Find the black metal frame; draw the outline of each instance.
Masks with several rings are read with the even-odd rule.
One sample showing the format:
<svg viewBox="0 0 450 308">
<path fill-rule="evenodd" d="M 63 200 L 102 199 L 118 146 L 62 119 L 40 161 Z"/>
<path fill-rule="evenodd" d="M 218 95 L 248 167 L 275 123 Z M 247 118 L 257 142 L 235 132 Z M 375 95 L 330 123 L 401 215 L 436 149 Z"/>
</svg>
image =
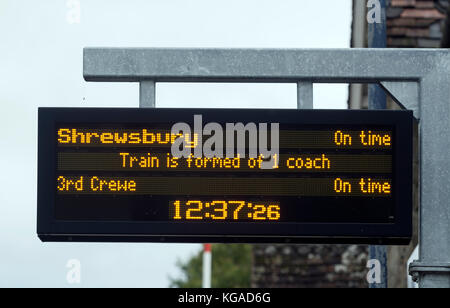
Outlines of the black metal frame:
<svg viewBox="0 0 450 308">
<path fill-rule="evenodd" d="M 188 109 L 86 108 L 39 108 L 38 147 L 38 201 L 37 232 L 41 241 L 119 242 L 216 242 L 231 243 L 235 242 L 256 243 L 339 243 L 384 244 L 400 245 L 409 243 L 412 235 L 412 134 L 413 116 L 411 111 L 320 110 L 200 109 Z M 393 164 L 396 183 L 401 183 L 395 195 L 396 219 L 394 224 L 379 224 L 283 223 L 260 225 L 245 222 L 233 224 L 215 222 L 212 229 L 210 224 L 188 222 L 184 223 L 158 222 L 76 221 L 59 221 L 54 218 L 56 169 L 56 145 L 55 130 L 57 123 L 143 123 L 192 122 L 193 114 L 203 114 L 203 122 L 241 122 L 298 124 L 313 125 L 323 124 L 332 125 L 389 125 L 395 128 L 396 142 L 393 150 L 396 158 Z"/>
</svg>

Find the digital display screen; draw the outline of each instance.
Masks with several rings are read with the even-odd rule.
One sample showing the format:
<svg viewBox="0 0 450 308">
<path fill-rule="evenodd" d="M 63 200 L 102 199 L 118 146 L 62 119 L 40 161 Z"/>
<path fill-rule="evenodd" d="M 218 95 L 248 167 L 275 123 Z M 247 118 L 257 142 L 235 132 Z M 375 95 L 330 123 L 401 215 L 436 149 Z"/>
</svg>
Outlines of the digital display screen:
<svg viewBox="0 0 450 308">
<path fill-rule="evenodd" d="M 142 236 L 172 236 L 170 227 L 178 231 L 182 225 L 186 233 L 172 235 L 196 237 L 234 235 L 237 230 L 243 230 L 237 236 L 249 239 L 263 234 L 274 238 L 315 237 L 305 227 L 323 225 L 325 229 L 316 236 L 342 238 L 359 236 L 341 231 L 346 226 L 368 226 L 367 231 L 387 226 L 397 231 L 387 234 L 386 229 L 372 237 L 408 238 L 411 202 L 412 116 L 410 112 L 388 111 L 380 112 L 354 111 L 244 110 L 240 111 L 201 109 L 73 109 L 59 109 L 43 108 L 40 113 L 48 113 L 45 142 L 50 147 L 49 157 L 38 157 L 48 162 L 40 165 L 39 173 L 47 172 L 46 183 L 39 182 L 49 194 L 46 198 L 52 206 L 45 210 L 47 221 L 73 226 L 78 223 L 87 226 L 97 223 L 108 226 L 130 224 L 142 226 L 166 226 L 164 233 L 153 228 L 140 232 Z M 221 136 L 206 130 L 208 123 L 224 128 Z M 183 123 L 192 128 L 189 132 L 172 130 L 177 123 Z M 269 157 L 257 150 L 263 145 L 274 150 Z M 262 141 L 259 130 L 261 123 L 269 124 Z M 174 154 L 174 147 L 181 144 L 185 155 Z M 211 156 L 204 153 L 207 146 L 220 155 Z M 106 234 L 95 229 L 87 230 L 86 235 Z M 129 235 L 136 231 L 123 232 L 122 226 L 116 235 Z M 248 123 L 254 123 L 257 130 L 253 136 Z M 241 137 L 243 148 L 239 149 L 234 142 Z M 200 130 L 194 117 L 202 116 Z M 283 226 L 289 227 L 290 234 L 284 234 Z M 270 129 L 272 122 L 277 124 L 277 131 Z M 358 237 L 369 238 L 369 232 Z M 334 235 L 330 225 L 336 226 Z M 236 130 L 229 128 L 231 122 Z"/>
</svg>

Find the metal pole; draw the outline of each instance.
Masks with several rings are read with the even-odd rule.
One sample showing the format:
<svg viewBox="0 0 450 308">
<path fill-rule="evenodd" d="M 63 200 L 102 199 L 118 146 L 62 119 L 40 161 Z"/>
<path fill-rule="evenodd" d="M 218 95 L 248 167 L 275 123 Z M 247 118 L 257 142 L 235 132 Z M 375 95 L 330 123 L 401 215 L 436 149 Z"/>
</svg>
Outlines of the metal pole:
<svg viewBox="0 0 450 308">
<path fill-rule="evenodd" d="M 381 23 L 369 23 L 368 30 L 368 48 L 386 48 L 387 43 L 386 28 L 386 0 L 379 0 L 381 11 Z M 379 260 L 381 267 L 381 272 L 380 283 L 370 283 L 369 288 L 387 288 L 388 284 L 387 261 L 387 246 L 369 246 L 369 258 Z M 369 84 L 368 89 L 368 103 L 369 109 L 386 109 L 386 95 L 384 90 L 377 84 Z"/>
<path fill-rule="evenodd" d="M 298 82 L 297 85 L 297 109 L 313 109 L 313 83 L 311 82 Z"/>
<path fill-rule="evenodd" d="M 298 82 L 297 85 L 297 108 L 300 109 L 313 109 L 313 83 L 311 82 Z"/>
<path fill-rule="evenodd" d="M 212 259 L 211 244 L 204 244 L 203 261 L 203 268 L 202 287 L 205 288 L 211 288 L 212 265 Z"/>
<path fill-rule="evenodd" d="M 447 67 L 441 64 L 443 69 L 427 76 L 421 81 L 421 92 L 420 155 L 420 214 L 419 237 L 419 260 L 414 262 L 410 266 L 410 271 L 415 281 L 418 281 L 420 288 L 450 288 L 450 175 L 449 149 L 450 145 L 450 125 L 449 121 L 450 115 L 449 101 L 450 93 L 450 78 Z M 442 61 L 448 65 L 450 61 L 450 57 L 446 62 Z"/>
<path fill-rule="evenodd" d="M 145 80 L 140 82 L 139 105 L 140 108 L 155 108 L 156 106 L 156 99 L 155 90 L 156 86 L 154 81 L 150 80 Z"/>
</svg>

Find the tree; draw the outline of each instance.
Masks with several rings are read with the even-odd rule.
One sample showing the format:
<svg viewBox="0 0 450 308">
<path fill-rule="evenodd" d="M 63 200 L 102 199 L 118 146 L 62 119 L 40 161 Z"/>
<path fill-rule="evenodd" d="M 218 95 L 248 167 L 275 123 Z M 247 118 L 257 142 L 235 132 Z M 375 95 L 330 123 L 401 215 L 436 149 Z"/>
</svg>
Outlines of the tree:
<svg viewBox="0 0 450 308">
<path fill-rule="evenodd" d="M 212 279 L 211 283 L 213 288 L 249 288 L 250 284 L 252 257 L 252 249 L 251 245 L 237 244 L 230 245 L 220 244 L 214 244 L 212 247 Z M 177 266 L 182 272 L 182 278 L 175 278 L 170 277 L 170 287 L 189 288 L 200 288 L 202 285 L 202 267 L 203 251 L 201 251 L 185 262 L 178 260 Z"/>
</svg>

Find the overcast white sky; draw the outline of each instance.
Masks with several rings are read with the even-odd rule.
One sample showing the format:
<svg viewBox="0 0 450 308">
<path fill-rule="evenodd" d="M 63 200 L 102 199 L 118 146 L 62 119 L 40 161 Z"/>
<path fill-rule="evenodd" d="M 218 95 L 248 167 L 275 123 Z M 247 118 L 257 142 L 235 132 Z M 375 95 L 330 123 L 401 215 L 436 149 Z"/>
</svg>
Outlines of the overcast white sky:
<svg viewBox="0 0 450 308">
<path fill-rule="evenodd" d="M 67 20 L 68 9 L 66 0 L 0 0 L 0 7 L 0 227 L 0 287 L 72 287 L 66 281 L 66 264 L 69 259 L 79 259 L 82 265 L 82 287 L 168 287 L 168 275 L 179 275 L 174 263 L 178 258 L 185 259 L 200 249 L 200 245 L 154 244 L 42 244 L 36 236 L 36 164 L 37 110 L 38 106 L 71 107 L 138 107 L 138 84 L 86 83 L 82 77 L 82 48 L 87 46 L 104 47 L 221 47 L 316 48 L 348 48 L 350 43 L 351 0 L 229 0 L 225 1 L 209 0 L 79 0 L 81 7 L 81 23 L 70 24 Z M 296 108 L 296 85 L 252 84 L 157 84 L 157 107 Z M 315 108 L 345 108 L 347 99 L 347 87 L 342 85 L 315 85 Z"/>
</svg>

